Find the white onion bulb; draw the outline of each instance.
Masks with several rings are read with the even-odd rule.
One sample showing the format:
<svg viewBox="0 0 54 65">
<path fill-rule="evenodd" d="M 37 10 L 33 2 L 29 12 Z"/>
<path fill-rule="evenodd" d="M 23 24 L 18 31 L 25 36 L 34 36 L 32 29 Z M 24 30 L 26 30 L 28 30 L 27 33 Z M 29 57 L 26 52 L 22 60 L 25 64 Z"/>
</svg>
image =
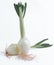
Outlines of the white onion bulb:
<svg viewBox="0 0 54 65">
<path fill-rule="evenodd" d="M 21 38 L 18 43 L 18 47 L 20 51 L 20 53 L 27 53 L 28 52 L 30 48 L 30 45 L 29 41 L 25 38 Z"/>
<path fill-rule="evenodd" d="M 25 38 L 21 38 L 18 43 L 19 44 L 12 44 L 6 49 L 6 53 L 9 55 L 14 55 L 23 54 L 21 53 L 27 54 L 28 53 L 30 48 L 30 44 L 28 40 Z"/>
<path fill-rule="evenodd" d="M 17 44 L 11 44 L 6 50 L 6 52 L 10 55 L 17 55 L 19 50 L 18 49 Z"/>
</svg>

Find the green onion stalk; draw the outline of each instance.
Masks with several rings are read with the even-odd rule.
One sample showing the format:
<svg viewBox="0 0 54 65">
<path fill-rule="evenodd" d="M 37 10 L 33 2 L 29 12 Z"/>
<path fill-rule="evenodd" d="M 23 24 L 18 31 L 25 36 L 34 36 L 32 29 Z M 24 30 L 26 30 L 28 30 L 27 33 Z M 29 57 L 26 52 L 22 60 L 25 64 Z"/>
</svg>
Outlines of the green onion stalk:
<svg viewBox="0 0 54 65">
<path fill-rule="evenodd" d="M 30 47 L 30 43 L 26 37 L 25 36 L 24 22 L 24 19 L 26 11 L 27 3 L 24 4 L 24 6 L 21 2 L 17 4 L 14 4 L 15 9 L 17 14 L 19 18 L 20 26 L 20 32 L 21 38 L 18 43 L 18 47 L 20 48 L 22 53 L 24 53 L 28 52 L 28 51 Z"/>
</svg>

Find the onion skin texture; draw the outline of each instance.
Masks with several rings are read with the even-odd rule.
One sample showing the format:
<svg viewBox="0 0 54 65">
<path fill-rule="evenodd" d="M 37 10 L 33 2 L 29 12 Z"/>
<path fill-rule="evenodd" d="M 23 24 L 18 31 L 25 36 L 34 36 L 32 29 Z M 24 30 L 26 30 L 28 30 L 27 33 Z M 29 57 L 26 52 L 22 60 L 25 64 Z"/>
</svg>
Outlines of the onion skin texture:
<svg viewBox="0 0 54 65">
<path fill-rule="evenodd" d="M 28 53 L 30 48 L 30 44 L 29 40 L 26 39 L 28 38 L 21 38 L 18 43 L 18 48 L 21 50 L 20 53 Z"/>
<path fill-rule="evenodd" d="M 19 50 L 17 44 L 12 44 L 7 48 L 6 49 L 6 55 L 13 56 L 14 55 L 18 55 Z"/>
</svg>

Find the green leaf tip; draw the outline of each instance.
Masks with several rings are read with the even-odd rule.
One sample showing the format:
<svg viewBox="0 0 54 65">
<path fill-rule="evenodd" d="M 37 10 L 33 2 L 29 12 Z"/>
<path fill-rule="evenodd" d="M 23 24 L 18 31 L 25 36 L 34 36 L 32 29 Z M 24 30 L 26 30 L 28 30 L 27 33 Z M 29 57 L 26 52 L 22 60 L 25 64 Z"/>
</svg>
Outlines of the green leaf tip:
<svg viewBox="0 0 54 65">
<path fill-rule="evenodd" d="M 51 47 L 53 45 L 42 43 L 44 44 L 42 44 L 38 46 L 34 46 L 30 48 L 44 48 Z"/>
<path fill-rule="evenodd" d="M 51 47 L 53 45 L 46 43 L 42 43 L 48 40 L 48 38 L 44 39 L 41 41 L 30 47 L 33 48 L 44 48 Z"/>
<path fill-rule="evenodd" d="M 18 16 L 20 16 L 19 13 L 19 7 L 20 7 L 22 11 L 23 17 L 24 18 L 26 11 L 27 4 L 26 1 L 24 5 L 20 2 L 17 4 L 14 3 L 14 7 Z"/>
<path fill-rule="evenodd" d="M 48 38 L 47 38 L 45 39 L 44 39 L 37 43 L 36 45 L 38 45 L 48 40 Z"/>
</svg>

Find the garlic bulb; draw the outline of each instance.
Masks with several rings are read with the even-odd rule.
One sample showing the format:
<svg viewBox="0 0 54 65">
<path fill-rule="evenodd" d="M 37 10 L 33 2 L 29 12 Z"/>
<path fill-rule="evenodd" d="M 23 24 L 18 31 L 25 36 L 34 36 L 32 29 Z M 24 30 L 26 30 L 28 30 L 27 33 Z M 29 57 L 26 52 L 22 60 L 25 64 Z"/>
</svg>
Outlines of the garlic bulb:
<svg viewBox="0 0 54 65">
<path fill-rule="evenodd" d="M 29 52 L 30 46 L 30 45 L 29 41 L 25 38 L 21 38 L 18 43 L 19 44 L 12 44 L 7 48 L 6 49 L 6 54 L 9 55 L 16 55 L 20 54 L 25 53 L 25 54 Z"/>
<path fill-rule="evenodd" d="M 28 53 L 29 49 L 30 49 L 30 45 L 29 41 L 25 38 L 21 38 L 18 43 L 18 47 L 20 51 L 20 53 Z"/>
<path fill-rule="evenodd" d="M 6 50 L 6 54 L 9 55 L 17 55 L 19 50 L 18 49 L 17 44 L 11 44 Z"/>
</svg>

